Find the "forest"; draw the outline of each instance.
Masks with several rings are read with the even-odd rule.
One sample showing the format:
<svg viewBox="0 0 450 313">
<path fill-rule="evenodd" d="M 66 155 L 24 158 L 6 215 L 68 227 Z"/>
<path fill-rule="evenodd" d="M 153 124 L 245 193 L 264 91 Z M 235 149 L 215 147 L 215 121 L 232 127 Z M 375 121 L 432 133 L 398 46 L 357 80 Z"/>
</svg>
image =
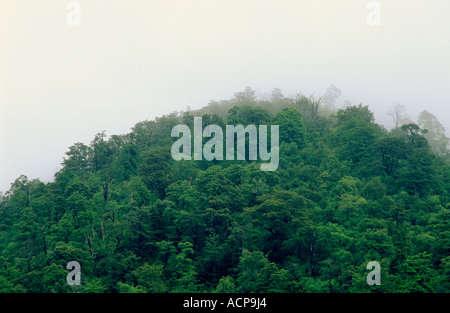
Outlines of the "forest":
<svg viewBox="0 0 450 313">
<path fill-rule="evenodd" d="M 201 109 L 176 112 L 136 123 L 126 135 L 107 135 L 104 131 L 97 133 L 89 144 L 78 142 L 69 147 L 54 180 L 47 183 L 21 175 L 0 198 L 0 292 L 7 293 L 444 293 L 450 292 L 450 155 L 444 127 L 432 113 L 424 110 L 416 122 L 403 120 L 400 115 L 392 114 L 396 125 L 389 130 L 377 123 L 368 105 L 351 105 L 338 109 L 321 97 L 299 95 L 286 98 L 278 88 L 273 90 L 270 99 L 260 100 L 248 86 L 229 100 L 212 101 Z M 192 125 L 194 117 L 202 117 L 203 125 L 279 125 L 279 167 L 274 171 L 260 171 L 261 160 L 174 160 L 171 156 L 171 129 L 178 124 Z M 368 285 L 366 264 L 376 260 L 381 266 L 381 285 Z M 69 285 L 67 264 L 72 261 L 80 262 L 81 285 Z"/>
</svg>

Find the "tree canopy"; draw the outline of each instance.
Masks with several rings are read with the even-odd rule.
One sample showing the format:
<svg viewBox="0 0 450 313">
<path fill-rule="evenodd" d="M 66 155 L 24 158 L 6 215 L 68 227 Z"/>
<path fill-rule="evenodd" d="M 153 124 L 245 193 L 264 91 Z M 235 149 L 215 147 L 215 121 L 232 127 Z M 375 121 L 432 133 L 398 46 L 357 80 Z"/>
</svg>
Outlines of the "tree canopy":
<svg viewBox="0 0 450 313">
<path fill-rule="evenodd" d="M 368 106 L 358 105 L 334 110 L 334 101 L 341 93 L 335 87 L 328 91 L 324 108 L 321 98 L 299 96 L 290 99 L 275 88 L 270 100 L 259 101 L 251 87 L 235 94 L 234 99 L 212 102 L 201 110 L 169 114 L 150 121 L 139 121 L 128 134 L 107 136 L 104 132 L 97 133 L 89 144 L 75 143 L 69 148 L 53 181 L 46 183 L 20 175 L 0 199 L 0 292 L 98 292 L 102 293 L 229 292 L 450 292 L 450 280 L 450 161 L 443 127 L 431 113 L 423 110 L 417 123 L 398 124 L 391 132 L 378 124 Z M 276 171 L 261 172 L 258 162 L 250 160 L 175 161 L 170 156 L 172 127 L 181 123 L 192 126 L 194 116 L 203 116 L 203 125 L 280 125 L 280 165 Z M 382 284 L 377 286 L 368 286 L 366 264 L 375 260 L 381 264 Z M 81 286 L 66 284 L 66 264 L 75 260 L 81 265 Z"/>
</svg>

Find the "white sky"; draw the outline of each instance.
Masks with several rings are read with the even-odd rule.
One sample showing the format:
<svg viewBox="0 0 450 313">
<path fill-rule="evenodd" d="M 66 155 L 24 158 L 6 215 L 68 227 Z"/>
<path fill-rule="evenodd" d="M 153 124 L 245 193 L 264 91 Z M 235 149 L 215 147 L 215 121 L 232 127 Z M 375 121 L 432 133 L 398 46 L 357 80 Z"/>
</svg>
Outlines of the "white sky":
<svg viewBox="0 0 450 313">
<path fill-rule="evenodd" d="M 280 88 L 287 97 L 300 91 L 307 95 L 322 94 L 331 83 L 342 90 L 338 105 L 349 99 L 354 104 L 368 104 L 380 123 L 390 123 L 386 111 L 396 101 L 405 105 L 411 118 L 415 121 L 419 112 L 425 109 L 436 115 L 449 134 L 450 126 L 450 0 L 381 0 L 381 26 L 371 26 L 366 23 L 368 1 L 362 0 L 115 0 L 79 0 L 81 11 L 81 26 L 69 26 L 66 21 L 69 12 L 66 0 L 1 0 L 0 5 L 0 191 L 8 190 L 12 181 L 22 174 L 45 181 L 51 180 L 69 146 L 79 141 L 88 144 L 98 132 L 105 130 L 108 135 L 128 133 L 133 124 L 181 109 L 203 107 L 211 100 L 231 99 L 235 93 L 249 86 L 261 93 L 270 93 L 273 88 Z"/>
</svg>

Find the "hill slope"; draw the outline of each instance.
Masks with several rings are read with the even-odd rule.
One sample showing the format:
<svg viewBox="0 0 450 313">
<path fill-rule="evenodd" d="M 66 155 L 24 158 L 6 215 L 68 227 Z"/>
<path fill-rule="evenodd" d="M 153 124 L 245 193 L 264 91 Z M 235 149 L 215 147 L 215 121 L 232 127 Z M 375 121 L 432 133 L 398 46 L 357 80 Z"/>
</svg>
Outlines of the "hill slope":
<svg viewBox="0 0 450 313">
<path fill-rule="evenodd" d="M 0 292 L 374 292 L 450 292 L 450 234 L 448 225 L 450 201 L 450 171 L 448 151 L 434 151 L 430 136 L 416 124 L 408 124 L 390 131 L 375 123 L 372 112 L 365 105 L 351 106 L 335 112 L 322 106 L 320 100 L 301 96 L 291 100 L 279 95 L 268 101 L 257 101 L 250 89 L 232 99 L 213 103 L 198 111 L 175 113 L 152 120 L 137 123 L 129 134 L 108 136 L 98 133 L 90 144 L 76 143 L 69 148 L 62 168 L 50 184 L 20 176 L 0 202 Z M 174 161 L 170 152 L 174 140 L 171 136 L 171 129 L 180 122 L 192 127 L 193 116 L 202 116 L 204 125 L 280 125 L 280 164 L 276 171 L 266 172 L 260 171 L 260 161 L 206 161 Z M 66 283 L 67 265 L 72 260 L 81 264 L 81 286 L 70 286 Z M 381 264 L 381 286 L 368 286 L 366 264 L 374 260 Z"/>
</svg>

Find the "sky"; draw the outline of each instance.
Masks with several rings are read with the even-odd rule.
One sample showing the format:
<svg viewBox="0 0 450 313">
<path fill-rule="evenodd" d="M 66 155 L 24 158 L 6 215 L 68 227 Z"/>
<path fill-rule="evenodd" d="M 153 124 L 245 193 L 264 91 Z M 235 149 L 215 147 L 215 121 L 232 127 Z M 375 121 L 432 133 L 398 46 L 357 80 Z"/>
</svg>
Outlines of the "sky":
<svg viewBox="0 0 450 313">
<path fill-rule="evenodd" d="M 389 127 L 393 125 L 387 112 L 395 101 L 405 105 L 408 114 L 414 122 L 421 111 L 427 110 L 436 116 L 450 134 L 450 0 L 382 0 L 376 1 L 354 0 L 85 0 L 74 1 L 54 0 L 1 0 L 0 5 L 0 191 L 6 192 L 14 180 L 21 175 L 47 182 L 52 180 L 70 146 L 77 142 L 89 143 L 102 130 L 108 135 L 129 133 L 136 123 L 176 111 L 201 108 L 213 100 L 219 101 L 233 98 L 235 93 L 250 87 L 260 94 L 266 94 L 279 87 L 286 97 L 299 93 L 321 95 L 331 83 L 343 92 L 336 104 L 338 108 L 346 101 L 356 104 L 369 105 L 378 122 Z"/>
</svg>

